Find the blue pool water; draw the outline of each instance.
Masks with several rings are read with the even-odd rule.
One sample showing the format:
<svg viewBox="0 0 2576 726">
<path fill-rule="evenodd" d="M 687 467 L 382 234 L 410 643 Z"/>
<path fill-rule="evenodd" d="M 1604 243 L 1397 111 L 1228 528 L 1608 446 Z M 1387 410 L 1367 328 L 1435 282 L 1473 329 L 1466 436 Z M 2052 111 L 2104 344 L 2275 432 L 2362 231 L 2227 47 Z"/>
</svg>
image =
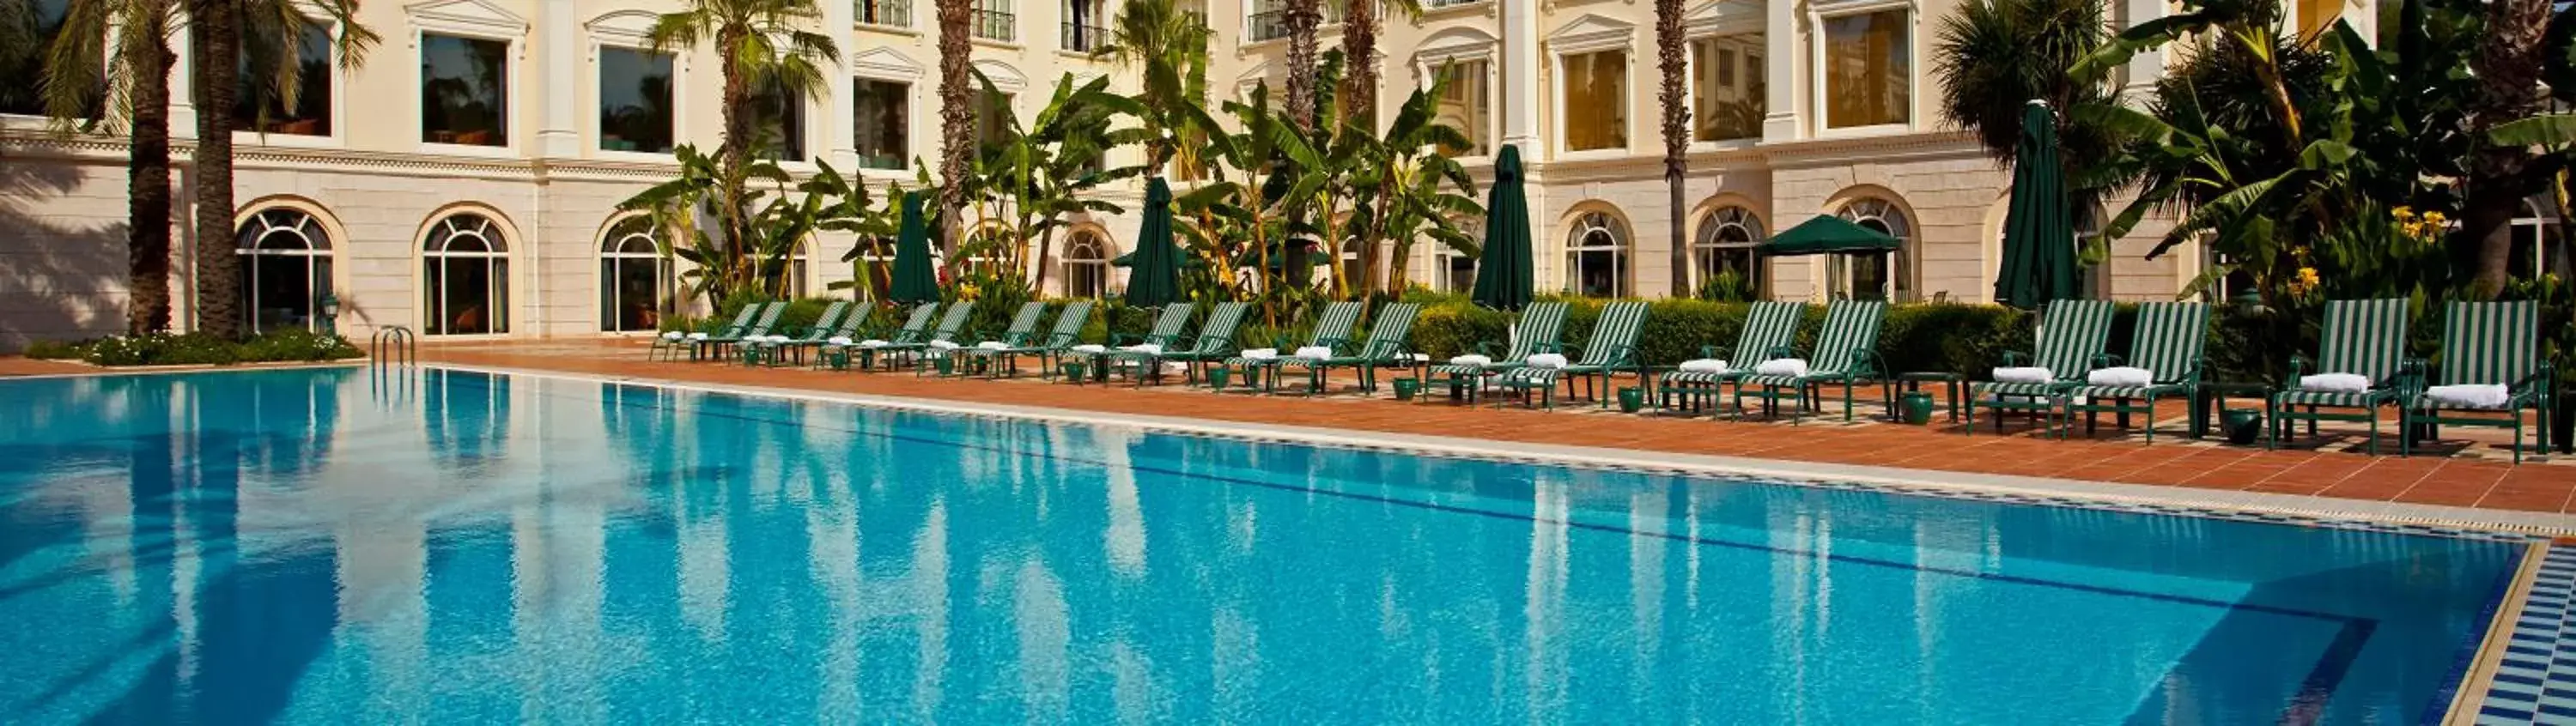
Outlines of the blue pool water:
<svg viewBox="0 0 2576 726">
<path fill-rule="evenodd" d="M 563 379 L 345 369 L 0 381 L 0 723 L 1005 722 L 2075 724 L 2416 723 L 2437 713 L 2522 550 L 2506 543 L 1914 497 L 1858 491 L 1250 443 L 1106 427 L 944 416 Z"/>
</svg>

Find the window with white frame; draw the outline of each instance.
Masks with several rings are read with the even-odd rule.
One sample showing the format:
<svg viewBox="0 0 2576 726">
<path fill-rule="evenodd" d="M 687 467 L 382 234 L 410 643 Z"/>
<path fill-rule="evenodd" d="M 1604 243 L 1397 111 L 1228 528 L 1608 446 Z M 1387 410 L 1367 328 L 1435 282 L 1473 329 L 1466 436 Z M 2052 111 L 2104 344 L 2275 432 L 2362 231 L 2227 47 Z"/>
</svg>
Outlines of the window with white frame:
<svg viewBox="0 0 2576 726">
<path fill-rule="evenodd" d="M 909 83 L 896 81 L 860 78 L 853 83 L 854 148 L 859 158 L 859 165 L 864 168 L 899 170 L 904 169 L 909 155 L 907 139 Z"/>
<path fill-rule="evenodd" d="M 254 78 L 249 72 L 249 59 L 246 53 L 238 64 L 239 72 L 234 112 L 237 128 L 258 133 L 303 136 L 330 136 L 333 132 L 334 79 L 337 70 L 333 63 L 330 26 L 306 19 L 295 46 L 296 72 L 290 89 L 284 85 L 289 80 L 271 76 Z"/>
<path fill-rule="evenodd" d="M 1766 109 L 1764 68 L 1765 38 L 1761 32 L 1725 34 L 1694 39 L 1690 45 L 1692 73 L 1693 139 L 1699 141 L 1719 141 L 1759 137 Z"/>
<path fill-rule="evenodd" d="M 1849 128 L 1910 123 L 1913 72 L 1911 10 L 1901 6 L 1821 17 L 1819 78 L 1822 86 L 1821 103 L 1826 128 Z"/>
<path fill-rule="evenodd" d="M 2516 216 L 2510 221 L 2511 255 L 2508 262 L 2509 273 L 2518 278 L 2535 278 L 2543 274 L 2555 274 L 2565 279 L 2571 275 L 2568 242 L 2561 234 L 2562 227 L 2553 213 L 2546 212 L 2540 198 L 2525 199 Z"/>
<path fill-rule="evenodd" d="M 1446 244 L 1435 244 L 1432 256 L 1433 267 L 1428 285 L 1439 291 L 1459 293 L 1472 292 L 1479 259 L 1477 255 L 1469 254 Z M 1472 239 L 1482 240 L 1483 221 L 1478 218 L 1459 222 L 1459 230 Z"/>
<path fill-rule="evenodd" d="M 1748 209 L 1740 206 L 1728 206 L 1717 209 L 1701 219 L 1692 241 L 1690 280 L 1692 290 L 1702 298 L 1732 301 L 1747 301 L 1761 299 L 1764 277 L 1762 259 L 1755 249 L 1766 237 L 1761 221 Z"/>
<path fill-rule="evenodd" d="M 656 227 L 651 218 L 639 215 L 626 217 L 611 225 L 601 243 L 599 288 L 600 324 L 602 332 L 654 331 L 676 299 L 676 286 L 671 262 L 660 253 Z"/>
<path fill-rule="evenodd" d="M 904 28 L 911 26 L 911 0 L 854 0 L 855 20 L 856 24 L 887 27 Z"/>
<path fill-rule="evenodd" d="M 423 142 L 475 146 L 509 146 L 510 41 L 424 32 L 420 39 L 422 126 Z"/>
<path fill-rule="evenodd" d="M 489 334 L 509 332 L 510 286 L 508 245 L 498 225 L 480 213 L 462 212 L 449 215 L 432 224 L 423 244 L 425 334 L 438 335 Z"/>
<path fill-rule="evenodd" d="M 1286 15 L 1288 0 L 1254 0 L 1247 4 L 1247 25 L 1244 36 L 1247 42 L 1255 42 L 1285 38 L 1288 34 Z M 1344 14 L 1344 3 L 1325 0 L 1320 3 L 1320 16 L 1319 27 L 1340 24 Z"/>
<path fill-rule="evenodd" d="M 1914 294 L 1912 279 L 1912 257 L 1916 242 L 1910 221 L 1894 203 L 1879 198 L 1864 198 L 1844 205 L 1836 215 L 1862 227 L 1887 234 L 1900 240 L 1898 251 L 1881 254 L 1828 254 L 1828 292 L 1837 299 L 1882 300 L 1894 302 L 1909 302 Z"/>
<path fill-rule="evenodd" d="M 599 147 L 603 150 L 665 154 L 673 149 L 675 112 L 673 100 L 674 55 L 636 48 L 604 46 L 599 49 L 598 62 Z"/>
<path fill-rule="evenodd" d="M 1434 70 L 1440 80 L 1440 89 L 1434 121 L 1457 130 L 1467 143 L 1463 146 L 1441 145 L 1441 152 L 1452 157 L 1471 156 L 1488 156 L 1491 152 L 1491 125 L 1490 60 L 1485 58 L 1447 60 Z"/>
<path fill-rule="evenodd" d="M 784 161 L 802 161 L 807 159 L 804 121 L 807 94 L 802 91 L 788 88 L 782 83 L 770 83 L 759 88 L 751 100 L 752 128 L 755 136 L 751 144 L 753 156 L 760 158 L 772 158 Z"/>
<path fill-rule="evenodd" d="M 1627 297 L 1630 293 L 1628 259 L 1631 236 L 1623 220 L 1607 212 L 1593 211 L 1579 215 L 1569 230 L 1566 239 L 1566 288 L 1571 293 L 1588 297 Z"/>
<path fill-rule="evenodd" d="M 1085 229 L 1074 232 L 1062 257 L 1062 276 L 1066 296 L 1072 298 L 1104 298 L 1109 294 L 1110 266 L 1109 248 L 1106 239 L 1096 230 Z"/>
<path fill-rule="evenodd" d="M 254 332 L 296 328 L 318 329 L 324 324 L 321 299 L 332 291 L 333 245 L 328 234 L 310 213 L 290 208 L 271 208 L 252 215 L 237 230 L 241 302 Z"/>
</svg>

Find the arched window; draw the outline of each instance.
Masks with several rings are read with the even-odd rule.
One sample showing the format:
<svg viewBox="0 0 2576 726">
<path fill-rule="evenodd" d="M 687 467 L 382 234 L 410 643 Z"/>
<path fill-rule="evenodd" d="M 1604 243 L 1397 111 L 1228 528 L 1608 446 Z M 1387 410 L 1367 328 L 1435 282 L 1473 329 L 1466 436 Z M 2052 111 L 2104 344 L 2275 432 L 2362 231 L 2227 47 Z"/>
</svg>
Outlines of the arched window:
<svg viewBox="0 0 2576 726">
<path fill-rule="evenodd" d="M 812 242 L 808 239 L 797 243 L 790 249 L 784 268 L 781 272 L 784 277 L 783 290 L 787 299 L 800 299 L 808 295 L 809 287 L 810 259 L 809 252 Z"/>
<path fill-rule="evenodd" d="M 1912 257 L 1915 243 L 1910 222 L 1893 203 L 1881 199 L 1865 198 L 1846 204 L 1836 215 L 1861 226 L 1888 234 L 1900 240 L 1899 251 L 1883 255 L 1830 255 L 1828 262 L 1828 292 L 1835 298 L 1908 302 L 1913 298 Z"/>
<path fill-rule="evenodd" d="M 2517 277 L 2530 278 L 2553 273 L 2564 277 L 2570 274 L 2569 252 L 2554 215 L 2546 212 L 2538 199 L 2526 199 L 2516 217 L 2510 221 L 2512 252 L 2508 263 L 2510 274 Z"/>
<path fill-rule="evenodd" d="M 1066 296 L 1073 298 L 1102 298 L 1108 294 L 1110 269 L 1107 243 L 1098 232 L 1086 229 L 1073 233 L 1062 257 L 1062 274 Z"/>
<path fill-rule="evenodd" d="M 1716 210 L 1700 221 L 1692 243 L 1691 290 L 1700 297 L 1733 301 L 1749 301 L 1761 298 L 1766 276 L 1761 259 L 1754 249 L 1767 237 L 1761 223 L 1750 210 L 1739 206 L 1728 206 Z"/>
<path fill-rule="evenodd" d="M 655 225 L 649 217 L 631 216 L 620 220 L 609 228 L 600 249 L 600 325 L 603 332 L 656 330 L 661 316 L 669 311 L 675 292 L 671 264 L 660 253 Z"/>
<path fill-rule="evenodd" d="M 255 332 L 295 327 L 318 328 L 323 325 L 321 300 L 332 291 L 332 246 L 328 235 L 309 212 L 288 208 L 272 208 L 254 214 L 238 228 L 236 253 L 240 258 L 242 306 Z"/>
<path fill-rule="evenodd" d="M 436 335 L 493 334 L 509 332 L 509 262 L 507 244 L 498 226 L 490 218 L 471 212 L 450 215 L 432 224 L 423 245 L 425 333 Z"/>
<path fill-rule="evenodd" d="M 1631 294 L 1629 287 L 1628 251 L 1630 236 L 1624 222 L 1608 213 L 1596 211 L 1580 215 L 1570 229 L 1567 238 L 1567 267 L 1566 286 L 1571 293 L 1590 297 L 1625 297 Z"/>
<path fill-rule="evenodd" d="M 860 237 L 855 242 L 855 256 L 853 260 L 857 268 L 857 274 L 864 274 L 855 296 L 860 300 L 873 301 L 885 299 L 890 293 L 893 260 L 895 256 L 896 239 L 888 236 Z"/>
</svg>

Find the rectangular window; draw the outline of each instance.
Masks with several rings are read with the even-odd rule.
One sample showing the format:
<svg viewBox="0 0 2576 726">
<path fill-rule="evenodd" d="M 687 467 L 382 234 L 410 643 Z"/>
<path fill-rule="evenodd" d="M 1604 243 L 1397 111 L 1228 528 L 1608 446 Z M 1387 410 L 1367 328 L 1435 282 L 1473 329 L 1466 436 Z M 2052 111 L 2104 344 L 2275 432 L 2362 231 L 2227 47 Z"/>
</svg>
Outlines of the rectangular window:
<svg viewBox="0 0 2576 726">
<path fill-rule="evenodd" d="M 1899 9 L 1825 19 L 1825 87 L 1826 127 L 1843 128 L 1908 123 L 1910 102 L 1911 52 L 1906 10 Z"/>
<path fill-rule="evenodd" d="M 319 23 L 305 22 L 296 50 L 298 62 L 291 100 L 283 85 L 285 78 L 254 78 L 249 75 L 249 59 L 245 56 L 237 66 L 241 75 L 236 90 L 235 120 L 239 129 L 268 134 L 327 136 L 332 133 L 331 117 L 334 69 L 331 60 L 331 38 L 328 29 Z"/>
<path fill-rule="evenodd" d="M 854 85 L 854 116 L 855 136 L 854 145 L 862 168 L 902 170 L 906 166 L 908 155 L 906 136 L 908 124 L 907 102 L 909 87 L 906 83 L 858 78 Z"/>
<path fill-rule="evenodd" d="M 1067 51 L 1085 52 L 1096 51 L 1107 43 L 1107 31 L 1105 27 L 1108 19 L 1102 0 L 1068 0 L 1063 7 L 1064 20 L 1060 37 L 1060 47 Z"/>
<path fill-rule="evenodd" d="M 1766 114 L 1764 82 L 1760 74 L 1759 48 L 1764 41 L 1762 34 L 1752 33 L 1700 38 L 1691 42 L 1694 74 L 1692 79 L 1694 139 L 1698 141 L 1717 141 L 1759 137 L 1762 118 Z M 1743 63 L 1740 74 L 1736 63 L 1739 56 Z"/>
<path fill-rule="evenodd" d="M 1559 111 L 1565 125 L 1564 135 L 1567 151 L 1577 151 L 1624 148 L 1627 144 L 1627 101 L 1625 89 L 1626 53 L 1620 49 L 1563 56 L 1563 108 Z"/>
<path fill-rule="evenodd" d="M 984 93 L 977 107 L 977 122 L 979 146 L 995 146 L 1007 144 L 1013 135 L 1012 123 L 1013 117 L 1011 106 L 1013 95 L 1006 93 Z"/>
<path fill-rule="evenodd" d="M 423 142 L 462 145 L 507 146 L 509 142 L 507 123 L 508 42 L 424 33 L 421 38 L 422 122 Z"/>
<path fill-rule="evenodd" d="M 901 28 L 911 26 L 911 0 L 855 0 L 856 23 L 860 25 L 869 25 Z"/>
<path fill-rule="evenodd" d="M 971 29 L 973 37 L 1004 42 L 1015 42 L 1016 15 L 1011 12 L 1010 0 L 975 0 L 971 17 Z"/>
<path fill-rule="evenodd" d="M 773 83 L 760 91 L 753 99 L 752 127 L 756 135 L 751 147 L 754 157 L 786 161 L 805 161 L 805 135 L 802 123 L 805 95 Z"/>
<path fill-rule="evenodd" d="M 1470 143 L 1463 147 L 1442 146 L 1441 152 L 1450 156 L 1484 156 L 1489 154 L 1490 100 L 1488 73 L 1489 61 L 1481 60 L 1448 61 L 1439 71 L 1444 83 L 1435 121 L 1454 128 Z"/>
<path fill-rule="evenodd" d="M 2341 17 L 2344 7 L 2344 0 L 2298 0 L 2296 6 L 2298 27 L 2301 36 L 2305 37 L 2318 35 L 2332 28 Z"/>
<path fill-rule="evenodd" d="M 599 145 L 602 150 L 655 153 L 668 153 L 673 147 L 672 55 L 635 49 L 609 47 L 599 50 Z"/>
</svg>

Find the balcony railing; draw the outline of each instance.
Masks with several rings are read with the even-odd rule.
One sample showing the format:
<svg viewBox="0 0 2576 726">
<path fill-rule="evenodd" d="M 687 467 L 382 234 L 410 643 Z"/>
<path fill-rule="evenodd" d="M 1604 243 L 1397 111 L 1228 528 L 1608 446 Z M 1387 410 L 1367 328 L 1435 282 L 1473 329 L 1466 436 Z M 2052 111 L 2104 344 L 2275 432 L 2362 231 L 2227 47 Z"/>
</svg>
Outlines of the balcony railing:
<svg viewBox="0 0 2576 726">
<path fill-rule="evenodd" d="M 978 8 L 973 11 L 971 24 L 974 37 L 1005 42 L 1015 42 L 1016 14 L 1008 12 Z"/>
<path fill-rule="evenodd" d="M 1096 50 L 1108 43 L 1108 34 L 1105 28 L 1096 24 L 1065 22 L 1061 25 L 1060 47 L 1066 51 L 1087 52 Z"/>
<path fill-rule="evenodd" d="M 1266 5 L 1272 9 L 1253 13 L 1248 17 L 1247 42 L 1256 42 L 1287 37 L 1286 10 L 1276 5 Z M 1321 6 L 1320 25 L 1331 25 L 1341 22 L 1342 5 L 1332 0 L 1317 0 Z"/>
<path fill-rule="evenodd" d="M 911 27 L 911 0 L 856 0 L 855 7 L 856 20 L 857 24 L 895 27 Z"/>
</svg>

